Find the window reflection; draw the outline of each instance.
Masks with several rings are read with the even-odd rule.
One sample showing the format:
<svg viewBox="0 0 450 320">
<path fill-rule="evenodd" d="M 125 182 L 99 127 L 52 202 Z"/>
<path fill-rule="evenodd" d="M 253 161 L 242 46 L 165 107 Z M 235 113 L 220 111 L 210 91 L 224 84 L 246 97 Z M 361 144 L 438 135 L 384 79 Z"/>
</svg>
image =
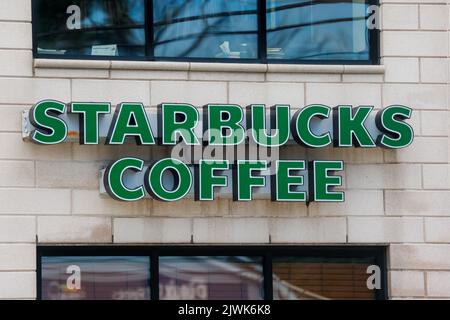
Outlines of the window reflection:
<svg viewBox="0 0 450 320">
<path fill-rule="evenodd" d="M 375 299 L 375 292 L 368 289 L 367 284 L 368 275 L 366 272 L 368 266 L 375 262 L 371 259 L 352 259 L 336 258 L 332 259 L 320 258 L 304 258 L 280 257 L 273 260 L 273 296 L 275 300 L 308 300 L 312 299 L 317 300 L 342 299 Z"/>
<path fill-rule="evenodd" d="M 256 300 L 263 299 L 263 279 L 261 259 L 248 257 L 213 257 L 198 256 L 194 257 L 159 257 L 159 270 L 160 284 L 159 288 L 161 300 Z"/>
<path fill-rule="evenodd" d="M 37 53 L 42 54 L 111 56 L 145 56 L 145 17 L 144 0 L 37 0 L 37 23 L 33 24 L 37 31 Z"/>
<path fill-rule="evenodd" d="M 154 38 L 154 53 L 156 57 L 180 57 L 203 58 L 257 58 L 257 0 L 229 0 L 225 1 L 211 0 L 153 0 Z"/>
<path fill-rule="evenodd" d="M 102 257 L 62 257 L 42 257 L 42 299 L 47 300 L 143 300 L 150 299 L 150 262 L 148 257 L 118 257 L 110 257 L 106 256 Z"/>
<path fill-rule="evenodd" d="M 346 1 L 334 0 L 323 1 L 311 0 L 267 0 L 267 59 L 328 60 L 369 60 L 369 32 L 366 22 L 368 17 L 367 10 L 367 5 L 364 0 L 350 0 Z"/>
<path fill-rule="evenodd" d="M 35 0 L 33 21 L 36 51 L 39 55 L 64 55 L 74 57 L 91 56 L 168 59 L 180 58 L 185 59 L 252 59 L 320 61 L 332 60 L 339 61 L 370 61 L 370 43 L 377 39 L 369 39 L 370 33 L 367 24 L 371 14 L 367 0 L 265 0 L 266 8 L 266 38 L 267 52 L 260 57 L 258 49 L 259 26 L 263 19 L 258 18 L 258 0 L 57 0 Z M 146 43 L 146 18 L 149 36 L 154 42 Z M 146 3 L 151 5 L 153 11 L 146 16 Z"/>
</svg>

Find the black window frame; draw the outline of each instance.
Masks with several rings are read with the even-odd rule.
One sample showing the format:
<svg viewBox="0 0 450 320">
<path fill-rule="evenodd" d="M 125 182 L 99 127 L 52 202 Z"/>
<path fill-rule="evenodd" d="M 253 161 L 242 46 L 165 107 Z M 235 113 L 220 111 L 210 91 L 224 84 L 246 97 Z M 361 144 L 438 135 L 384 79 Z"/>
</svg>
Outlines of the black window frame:
<svg viewBox="0 0 450 320">
<path fill-rule="evenodd" d="M 257 64 L 321 64 L 325 65 L 336 64 L 341 65 L 345 64 L 352 65 L 380 65 L 380 30 L 377 28 L 369 29 L 369 60 L 320 60 L 292 59 L 267 59 L 266 22 L 266 0 L 257 0 L 258 24 L 257 38 L 258 52 L 258 57 L 255 59 L 238 59 L 216 58 L 189 58 L 185 57 L 167 58 L 155 57 L 153 43 L 153 0 L 144 0 L 145 10 L 145 57 L 111 56 L 70 55 L 44 54 L 37 53 L 37 33 L 33 22 L 38 18 L 37 5 L 37 0 L 32 0 L 32 28 L 33 58 L 52 59 L 87 60 L 110 60 L 133 61 L 163 61 L 186 62 L 246 63 Z M 365 0 L 368 5 L 374 5 L 379 7 L 379 0 Z"/>
<path fill-rule="evenodd" d="M 276 245 L 266 246 L 239 246 L 213 245 L 209 246 L 201 245 L 145 246 L 147 245 L 137 246 L 97 245 L 89 246 L 85 245 L 75 246 L 57 245 L 59 246 L 38 245 L 36 258 L 37 268 L 37 299 L 42 301 L 42 257 L 61 256 L 134 256 L 143 256 L 150 257 L 150 300 L 159 300 L 159 256 L 246 256 L 262 258 L 263 272 L 263 287 L 264 293 L 263 300 L 273 300 L 273 276 L 272 272 L 273 258 L 280 257 L 315 257 L 338 258 L 375 258 L 375 262 L 381 269 L 381 280 L 382 288 L 375 290 L 375 300 L 388 300 L 387 263 L 386 257 L 387 251 L 387 246 L 280 246 Z"/>
</svg>

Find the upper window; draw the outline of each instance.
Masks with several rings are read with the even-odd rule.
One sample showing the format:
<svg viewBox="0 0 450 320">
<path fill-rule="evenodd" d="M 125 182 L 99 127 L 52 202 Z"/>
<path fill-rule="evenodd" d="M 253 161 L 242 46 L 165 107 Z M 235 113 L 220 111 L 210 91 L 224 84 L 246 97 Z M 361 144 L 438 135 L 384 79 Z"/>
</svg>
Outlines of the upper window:
<svg viewBox="0 0 450 320">
<path fill-rule="evenodd" d="M 146 53 L 145 28 L 145 9 L 144 0 L 47 0 L 35 0 L 35 13 L 33 26 L 35 34 L 35 50 L 38 55 L 97 56 L 144 57 Z"/>
<path fill-rule="evenodd" d="M 174 0 L 153 0 L 153 37 L 154 53 L 155 57 L 198 58 L 217 58 L 254 59 L 258 58 L 258 33 L 257 0 L 214 0 L 196 1 Z"/>
<path fill-rule="evenodd" d="M 97 58 L 141 60 L 228 61 L 254 62 L 329 63 L 378 63 L 378 37 L 376 29 L 368 28 L 372 10 L 368 7 L 372 0 L 264 0 L 79 0 L 33 0 L 34 53 L 38 57 Z"/>
<path fill-rule="evenodd" d="M 267 58 L 272 59 L 303 60 L 345 60 L 366 61 L 370 60 L 370 37 L 367 25 L 367 5 L 364 0 L 336 1 L 286 0 L 267 0 Z"/>
</svg>

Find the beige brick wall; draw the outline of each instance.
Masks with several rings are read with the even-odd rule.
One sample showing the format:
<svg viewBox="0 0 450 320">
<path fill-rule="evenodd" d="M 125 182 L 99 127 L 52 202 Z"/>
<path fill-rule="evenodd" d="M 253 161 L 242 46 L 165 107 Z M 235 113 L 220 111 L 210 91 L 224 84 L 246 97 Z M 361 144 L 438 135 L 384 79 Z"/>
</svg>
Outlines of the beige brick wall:
<svg viewBox="0 0 450 320">
<path fill-rule="evenodd" d="M 36 298 L 36 243 L 93 243 L 116 244 L 149 243 L 286 244 L 388 245 L 390 298 L 450 298 L 450 268 L 449 57 L 448 5 L 446 0 L 382 0 L 383 22 L 381 36 L 383 73 L 346 66 L 298 67 L 232 66 L 228 70 L 207 64 L 179 64 L 176 71 L 170 63 L 159 64 L 166 67 L 140 69 L 131 63 L 107 62 L 79 64 L 70 68 L 33 67 L 30 0 L 0 0 L 0 298 Z M 138 156 L 149 161 L 167 155 L 170 150 L 161 147 L 113 146 L 81 146 L 67 143 L 54 146 L 38 146 L 22 141 L 20 112 L 45 97 L 66 101 L 140 101 L 151 107 L 165 101 L 185 102 L 200 105 L 210 102 L 248 103 L 287 103 L 298 108 L 310 103 L 339 104 L 370 104 L 380 108 L 394 103 L 408 105 L 414 109 L 412 123 L 416 137 L 414 143 L 405 150 L 359 149 L 327 149 L 308 150 L 291 146 L 280 152 L 285 158 L 314 159 L 341 159 L 346 162 L 345 181 L 346 203 L 313 203 L 309 206 L 291 203 L 275 203 L 260 199 L 249 203 L 236 203 L 226 199 L 205 203 L 184 200 L 174 203 L 165 203 L 149 200 L 126 204 L 100 196 L 98 189 L 98 170 L 110 161 L 124 155 Z"/>
</svg>

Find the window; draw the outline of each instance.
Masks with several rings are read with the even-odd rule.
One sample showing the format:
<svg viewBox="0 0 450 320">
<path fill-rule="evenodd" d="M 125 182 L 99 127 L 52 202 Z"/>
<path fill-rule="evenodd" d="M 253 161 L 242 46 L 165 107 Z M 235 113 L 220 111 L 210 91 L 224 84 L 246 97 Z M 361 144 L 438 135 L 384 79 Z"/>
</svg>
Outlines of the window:
<svg viewBox="0 0 450 320">
<path fill-rule="evenodd" d="M 267 0 L 267 54 L 269 59 L 306 60 L 355 60 L 366 61 L 370 59 L 369 31 L 367 27 L 367 5 L 364 0 L 342 1 L 329 1 Z"/>
<path fill-rule="evenodd" d="M 33 15 L 34 53 L 36 57 L 58 58 L 149 60 L 201 61 L 280 63 L 331 63 L 378 64 L 378 30 L 369 27 L 376 18 L 376 12 L 369 6 L 377 0 L 330 0 L 324 1 L 312 0 L 135 0 L 33 0 Z"/>
<path fill-rule="evenodd" d="M 264 298 L 263 287 L 262 258 L 238 257 L 214 257 L 202 256 L 186 257 L 180 256 L 178 257 L 161 257 L 159 260 L 159 294 L 161 300 L 259 300 Z"/>
<path fill-rule="evenodd" d="M 348 299 L 386 299 L 386 286 L 385 247 L 331 247 L 231 246 L 165 246 L 139 247 L 77 246 L 73 247 L 59 246 L 54 247 L 44 246 L 38 248 L 38 272 L 37 291 L 39 299 L 50 300 L 85 299 L 92 300 L 239 300 Z M 372 283 L 371 279 L 375 279 L 375 286 L 369 287 L 368 282 Z M 378 274 L 373 274 L 373 270 L 377 270 Z"/>
<path fill-rule="evenodd" d="M 314 258 L 278 257 L 273 260 L 273 278 L 274 300 L 325 299 L 375 299 L 375 292 L 369 289 L 366 284 L 367 276 L 367 268 L 371 265 L 375 264 L 375 259 L 371 258 L 367 259 L 345 258 Z"/>
<path fill-rule="evenodd" d="M 101 0 L 34 0 L 36 16 L 33 25 L 35 31 L 36 51 L 37 55 L 98 56 L 141 57 L 145 57 L 145 9 L 144 0 L 111 0 L 107 1 Z"/>
<path fill-rule="evenodd" d="M 42 299 L 47 300 L 140 300 L 150 299 L 150 266 L 148 257 L 114 256 L 94 257 L 96 256 L 44 256 L 41 261 L 42 269 Z"/>
<path fill-rule="evenodd" d="M 258 27 L 257 12 L 257 0 L 197 1 L 173 0 L 153 0 L 154 57 L 216 58 L 256 59 L 258 55 L 257 32 Z"/>
</svg>

